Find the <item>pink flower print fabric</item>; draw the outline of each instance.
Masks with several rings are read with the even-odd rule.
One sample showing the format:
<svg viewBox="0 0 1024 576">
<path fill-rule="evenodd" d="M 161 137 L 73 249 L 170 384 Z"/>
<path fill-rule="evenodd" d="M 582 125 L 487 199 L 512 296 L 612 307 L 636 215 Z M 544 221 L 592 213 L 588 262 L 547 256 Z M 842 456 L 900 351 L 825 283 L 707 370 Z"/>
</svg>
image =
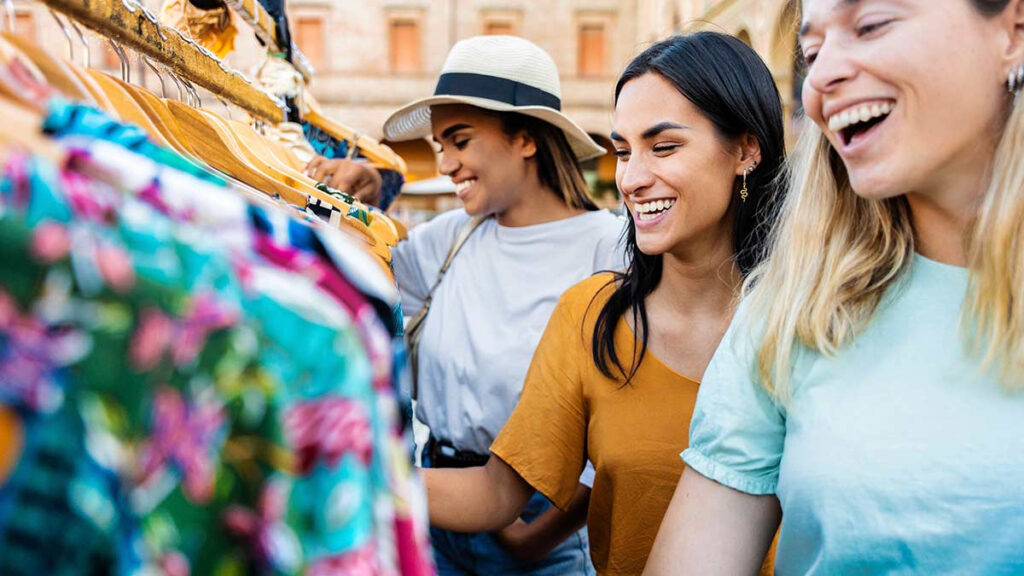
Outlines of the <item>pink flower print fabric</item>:
<svg viewBox="0 0 1024 576">
<path fill-rule="evenodd" d="M 189 310 L 183 318 L 176 320 L 159 310 L 152 308 L 147 309 L 142 312 L 138 329 L 131 347 L 131 357 L 134 364 L 139 370 L 149 370 L 154 368 L 168 351 L 175 366 L 184 366 L 194 361 L 203 347 L 210 333 L 230 327 L 237 323 L 239 319 L 238 313 L 224 305 L 209 293 L 204 293 L 194 299 Z"/>
<path fill-rule="evenodd" d="M 373 456 L 373 438 L 369 418 L 365 409 L 356 401 L 343 398 L 330 398 L 298 403 L 289 409 L 284 421 L 286 434 L 298 457 L 297 473 L 301 475 L 308 474 L 321 459 L 328 467 L 334 467 L 345 454 L 353 454 L 364 466 L 368 466 Z"/>
<path fill-rule="evenodd" d="M 313 564 L 308 572 L 308 576 L 398 576 L 386 573 L 379 569 L 377 553 L 371 544 L 352 551 L 320 560 Z"/>
<path fill-rule="evenodd" d="M 141 460 L 141 476 L 144 482 L 157 473 L 174 467 L 183 479 L 183 491 L 190 500 L 197 503 L 207 502 L 213 494 L 215 465 L 214 460 L 223 433 L 224 416 L 220 407 L 214 401 L 187 403 L 179 392 L 172 388 L 164 387 L 158 391 L 154 399 L 153 416 L 153 435 L 143 450 Z"/>
<path fill-rule="evenodd" d="M 0 401 L 23 407 L 34 412 L 51 413 L 60 407 L 64 397 L 61 370 L 79 359 L 87 350 L 88 342 L 80 332 L 69 327 L 49 327 L 30 313 L 22 314 L 11 295 L 0 288 Z"/>
</svg>

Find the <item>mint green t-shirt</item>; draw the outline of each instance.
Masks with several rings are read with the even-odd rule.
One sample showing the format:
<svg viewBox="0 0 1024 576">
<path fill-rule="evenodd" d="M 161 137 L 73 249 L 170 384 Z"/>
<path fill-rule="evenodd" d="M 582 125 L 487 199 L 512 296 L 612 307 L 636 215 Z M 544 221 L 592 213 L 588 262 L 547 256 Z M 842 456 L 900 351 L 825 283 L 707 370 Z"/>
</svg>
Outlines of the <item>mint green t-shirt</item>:
<svg viewBox="0 0 1024 576">
<path fill-rule="evenodd" d="M 795 354 L 793 398 L 785 407 L 772 399 L 754 377 L 755 348 L 751 339 L 742 307 L 705 373 L 692 421 L 689 448 L 681 456 L 692 469 L 724 485 L 751 494 L 776 494 L 784 511 L 775 567 L 778 575 L 887 574 L 920 574 L 995 575 L 1024 573 L 1024 393 L 1009 393 L 994 377 L 982 373 L 978 362 L 967 355 L 958 320 L 968 280 L 966 269 L 945 265 L 916 255 L 906 276 L 888 292 L 866 329 L 834 358 L 804 349 Z"/>
</svg>

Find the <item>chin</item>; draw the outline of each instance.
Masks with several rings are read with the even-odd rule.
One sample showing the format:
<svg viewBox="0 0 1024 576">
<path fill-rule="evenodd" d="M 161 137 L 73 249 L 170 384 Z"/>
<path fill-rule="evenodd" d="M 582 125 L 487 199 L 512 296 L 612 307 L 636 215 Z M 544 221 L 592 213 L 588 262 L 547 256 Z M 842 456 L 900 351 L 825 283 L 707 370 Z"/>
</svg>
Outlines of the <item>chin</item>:
<svg viewBox="0 0 1024 576">
<path fill-rule="evenodd" d="M 472 202 L 463 202 L 463 207 L 466 212 L 471 216 L 483 216 L 484 208 L 471 201 Z"/>
<path fill-rule="evenodd" d="M 885 174 L 881 169 L 870 173 L 851 173 L 849 177 L 852 189 L 858 196 L 870 200 L 883 200 L 905 194 L 909 188 L 894 180 L 890 174 Z"/>
<path fill-rule="evenodd" d="M 641 238 L 637 238 L 637 247 L 644 255 L 651 256 L 661 255 L 665 253 L 669 250 L 669 246 L 664 245 L 664 243 L 659 241 L 645 241 Z"/>
</svg>

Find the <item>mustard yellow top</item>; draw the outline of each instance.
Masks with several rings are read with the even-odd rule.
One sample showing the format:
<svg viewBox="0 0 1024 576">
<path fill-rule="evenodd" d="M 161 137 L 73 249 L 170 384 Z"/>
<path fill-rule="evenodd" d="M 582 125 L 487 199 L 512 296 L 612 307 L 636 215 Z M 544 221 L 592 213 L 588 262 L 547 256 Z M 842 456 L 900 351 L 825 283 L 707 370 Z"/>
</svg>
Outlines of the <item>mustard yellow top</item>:
<svg viewBox="0 0 1024 576">
<path fill-rule="evenodd" d="M 515 469 L 525 480 L 563 509 L 570 503 L 587 457 L 597 469 L 590 503 L 588 525 L 593 562 L 600 575 L 641 574 L 657 532 L 684 467 L 678 454 L 687 447 L 688 430 L 699 384 L 669 369 L 649 351 L 629 386 L 603 376 L 592 360 L 591 345 L 596 317 L 611 293 L 612 274 L 600 274 L 585 280 L 567 291 L 558 303 L 532 361 L 519 404 L 491 447 L 492 452 Z M 634 335 L 623 318 L 616 328 L 615 343 L 619 358 L 632 358 Z"/>
</svg>

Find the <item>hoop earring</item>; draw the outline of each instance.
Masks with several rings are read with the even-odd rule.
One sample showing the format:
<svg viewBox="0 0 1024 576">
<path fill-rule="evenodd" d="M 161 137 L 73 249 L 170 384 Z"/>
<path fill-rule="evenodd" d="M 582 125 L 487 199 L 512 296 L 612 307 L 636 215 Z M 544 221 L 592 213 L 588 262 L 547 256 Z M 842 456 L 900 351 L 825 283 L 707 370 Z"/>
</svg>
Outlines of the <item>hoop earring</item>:
<svg viewBox="0 0 1024 576">
<path fill-rule="evenodd" d="M 1011 70 L 1007 82 L 1008 91 L 1012 94 L 1018 94 L 1024 86 L 1024 64 L 1022 64 Z"/>
</svg>

